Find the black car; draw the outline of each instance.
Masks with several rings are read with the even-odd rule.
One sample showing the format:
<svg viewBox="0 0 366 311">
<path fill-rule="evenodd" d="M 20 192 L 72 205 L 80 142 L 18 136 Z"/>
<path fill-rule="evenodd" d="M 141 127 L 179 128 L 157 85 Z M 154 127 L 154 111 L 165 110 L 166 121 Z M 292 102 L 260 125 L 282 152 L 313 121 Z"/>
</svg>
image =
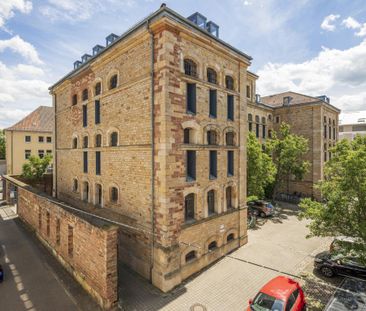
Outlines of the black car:
<svg viewBox="0 0 366 311">
<path fill-rule="evenodd" d="M 346 256 L 341 254 L 332 254 L 329 252 L 322 252 L 315 257 L 314 264 L 315 268 L 320 271 L 323 275 L 327 277 L 331 277 L 335 275 L 348 275 L 356 277 L 366 278 L 366 265 L 362 263 L 359 258 L 350 256 Z"/>
</svg>

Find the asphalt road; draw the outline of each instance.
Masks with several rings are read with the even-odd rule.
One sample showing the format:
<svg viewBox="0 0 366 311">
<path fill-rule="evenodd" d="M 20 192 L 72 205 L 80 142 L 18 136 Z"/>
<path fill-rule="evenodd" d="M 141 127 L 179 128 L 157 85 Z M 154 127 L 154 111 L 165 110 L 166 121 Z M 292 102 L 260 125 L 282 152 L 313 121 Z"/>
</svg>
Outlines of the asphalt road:
<svg viewBox="0 0 366 311">
<path fill-rule="evenodd" d="M 49 311 L 100 310 L 83 290 L 48 252 L 35 237 L 20 221 L 12 212 L 9 207 L 0 207 L 0 263 L 3 267 L 5 276 L 3 283 L 0 283 L 0 311 L 21 311 L 25 310 L 30 311 Z"/>
</svg>

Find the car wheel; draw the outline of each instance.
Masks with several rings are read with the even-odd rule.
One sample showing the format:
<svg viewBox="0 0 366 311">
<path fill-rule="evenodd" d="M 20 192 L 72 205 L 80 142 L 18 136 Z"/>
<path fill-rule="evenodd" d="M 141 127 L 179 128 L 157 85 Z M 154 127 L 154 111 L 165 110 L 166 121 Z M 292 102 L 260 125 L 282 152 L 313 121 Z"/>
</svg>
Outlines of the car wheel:
<svg viewBox="0 0 366 311">
<path fill-rule="evenodd" d="M 334 272 L 331 268 L 327 267 L 322 267 L 320 270 L 323 275 L 327 277 L 333 277 L 335 273 Z"/>
<path fill-rule="evenodd" d="M 266 216 L 267 215 L 263 212 L 261 212 L 260 215 L 260 217 L 265 218 Z"/>
</svg>

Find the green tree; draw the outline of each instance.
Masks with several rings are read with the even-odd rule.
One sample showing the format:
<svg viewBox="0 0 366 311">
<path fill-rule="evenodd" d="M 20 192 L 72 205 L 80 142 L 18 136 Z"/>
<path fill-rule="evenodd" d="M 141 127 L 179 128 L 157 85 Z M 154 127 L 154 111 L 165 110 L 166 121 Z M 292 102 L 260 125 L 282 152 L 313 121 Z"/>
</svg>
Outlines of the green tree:
<svg viewBox="0 0 366 311">
<path fill-rule="evenodd" d="M 275 198 L 279 190 L 285 186 L 287 187 L 287 192 L 289 192 L 289 184 L 290 178 L 294 177 L 297 180 L 302 180 L 304 176 L 308 171 L 309 167 L 309 162 L 303 159 L 308 150 L 308 140 L 302 136 L 296 135 L 291 133 L 290 125 L 282 122 L 279 132 L 274 134 L 272 139 L 267 144 L 268 149 L 272 154 L 272 158 L 276 169 L 276 173 L 273 188 L 273 198 Z"/>
<path fill-rule="evenodd" d="M 267 153 L 262 150 L 262 146 L 258 140 L 255 136 L 251 131 L 248 136 L 247 143 L 247 193 L 248 197 L 253 196 L 260 198 L 264 197 L 265 188 L 270 184 L 274 182 L 276 170 L 271 158 Z"/>
<path fill-rule="evenodd" d="M 6 147 L 5 134 L 4 130 L 1 130 L 0 128 L 0 159 L 5 159 L 6 155 Z"/>
<path fill-rule="evenodd" d="M 43 176 L 51 162 L 52 158 L 52 156 L 48 154 L 47 155 L 42 158 L 41 158 L 37 156 L 30 156 L 27 162 L 23 164 L 22 169 L 22 177 L 29 179 L 39 179 Z"/>
<path fill-rule="evenodd" d="M 324 170 L 324 180 L 320 182 L 317 186 L 321 192 L 323 200 L 322 202 L 318 202 L 308 199 L 302 200 L 300 204 L 301 210 L 300 217 L 312 220 L 308 226 L 310 230 L 309 236 L 334 236 L 341 235 L 353 237 L 362 241 L 366 241 L 366 137 L 357 136 L 352 142 L 345 140 L 338 142 L 336 146 L 331 149 L 333 156 L 326 164 Z M 348 245 L 356 251 L 361 251 L 363 254 L 362 258 L 366 259 L 366 253 L 365 248 L 360 245 Z"/>
</svg>

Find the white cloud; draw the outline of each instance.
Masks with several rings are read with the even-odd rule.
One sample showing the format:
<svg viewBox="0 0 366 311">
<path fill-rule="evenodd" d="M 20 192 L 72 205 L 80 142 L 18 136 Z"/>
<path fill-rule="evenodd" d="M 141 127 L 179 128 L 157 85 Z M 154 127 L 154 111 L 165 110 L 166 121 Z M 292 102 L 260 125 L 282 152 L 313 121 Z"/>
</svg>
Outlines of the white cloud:
<svg viewBox="0 0 366 311">
<path fill-rule="evenodd" d="M 327 16 L 326 16 L 321 24 L 321 28 L 324 30 L 329 31 L 334 31 L 336 28 L 337 27 L 333 24 L 332 23 L 337 20 L 340 16 L 340 15 L 331 14 Z"/>
<path fill-rule="evenodd" d="M 366 110 L 366 39 L 360 44 L 346 50 L 330 49 L 325 48 L 315 57 L 307 61 L 300 63 L 268 63 L 259 71 L 258 90 L 263 96 L 275 93 L 285 92 L 289 90 L 314 96 L 326 94 L 331 97 L 332 103 L 346 112 L 352 112 Z"/>
<path fill-rule="evenodd" d="M 0 40 L 0 53 L 7 49 L 9 49 L 16 53 L 20 55 L 30 62 L 36 64 L 42 64 L 42 61 L 41 61 L 37 52 L 34 46 L 28 42 L 25 41 L 17 35 L 10 39 L 4 40 Z"/>
<path fill-rule="evenodd" d="M 15 13 L 13 12 L 18 11 L 25 14 L 26 14 L 30 13 L 32 9 L 32 2 L 29 0 L 4 0 L 0 1 L 0 28 L 4 28 L 5 26 L 6 21 L 13 17 Z"/>
<path fill-rule="evenodd" d="M 355 19 L 351 17 L 347 17 L 349 18 L 343 20 L 342 23 L 346 28 L 350 29 L 354 29 L 354 30 L 358 29 L 357 33 L 356 31 L 355 34 L 357 36 L 362 37 L 366 36 L 366 23 L 362 24 Z"/>
<path fill-rule="evenodd" d="M 104 11 L 107 9 L 111 9 L 111 7 L 118 7 L 121 9 L 125 7 L 130 7 L 135 4 L 135 0 L 107 0 L 103 1 L 93 0 L 48 0 L 47 4 L 40 7 L 40 12 L 49 19 L 53 21 L 59 20 L 73 22 L 86 20 L 91 18 L 95 13 Z"/>
</svg>

